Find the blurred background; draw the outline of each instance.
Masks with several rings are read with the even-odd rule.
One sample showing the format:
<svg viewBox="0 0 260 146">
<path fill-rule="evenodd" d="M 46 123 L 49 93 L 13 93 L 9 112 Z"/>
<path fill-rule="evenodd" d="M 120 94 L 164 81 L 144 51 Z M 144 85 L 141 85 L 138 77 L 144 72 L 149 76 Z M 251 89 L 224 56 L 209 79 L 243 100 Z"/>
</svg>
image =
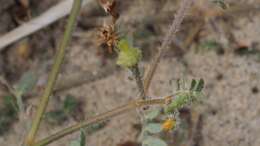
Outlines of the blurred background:
<svg viewBox="0 0 260 146">
<path fill-rule="evenodd" d="M 260 142 L 260 70 L 260 2 L 256 0 L 227 0 L 223 1 L 203 0 L 195 0 L 185 19 L 179 32 L 169 48 L 165 51 L 152 83 L 149 95 L 153 97 L 159 97 L 171 94 L 177 80 L 181 78 L 189 79 L 196 78 L 204 78 L 206 85 L 204 91 L 207 99 L 204 104 L 184 108 L 179 111 L 184 125 L 174 133 L 164 134 L 165 140 L 172 146 L 258 146 Z M 116 54 L 99 44 L 98 38 L 99 30 L 110 18 L 96 0 L 84 0 L 88 1 L 84 6 L 78 19 L 78 24 L 67 52 L 66 56 L 55 92 L 51 99 L 38 136 L 44 137 L 71 124 L 79 122 L 89 117 L 106 111 L 134 99 L 138 91 L 130 73 L 115 65 Z M 0 145 L 17 146 L 23 138 L 26 128 L 30 123 L 48 76 L 58 44 L 63 34 L 66 18 L 57 18 L 57 21 L 7 45 L 0 48 Z M 180 0 L 117 0 L 120 17 L 117 23 L 117 32 L 122 36 L 131 36 L 135 46 L 141 48 L 143 55 L 143 59 L 140 65 L 142 69 L 151 61 L 170 25 L 179 6 Z M 141 124 L 136 110 L 113 118 L 103 123 L 91 127 L 87 135 L 87 145 L 92 146 L 138 146 L 137 140 L 140 133 Z M 50 11 L 49 15 L 55 16 L 56 10 L 52 8 L 67 0 L 0 0 L 0 44 L 4 44 L 12 36 L 5 36 L 11 31 L 41 16 L 45 12 Z M 22 104 L 25 108 L 25 114 L 22 118 L 13 104 L 14 99 L 12 89 L 22 92 Z M 79 134 L 77 132 L 49 145 L 53 146 L 62 146 L 69 145 L 69 141 L 76 138 Z M 34 22 L 34 25 L 42 25 L 45 21 Z M 20 33 L 13 33 L 12 39 Z M 64 13 L 66 8 L 61 9 Z"/>
</svg>

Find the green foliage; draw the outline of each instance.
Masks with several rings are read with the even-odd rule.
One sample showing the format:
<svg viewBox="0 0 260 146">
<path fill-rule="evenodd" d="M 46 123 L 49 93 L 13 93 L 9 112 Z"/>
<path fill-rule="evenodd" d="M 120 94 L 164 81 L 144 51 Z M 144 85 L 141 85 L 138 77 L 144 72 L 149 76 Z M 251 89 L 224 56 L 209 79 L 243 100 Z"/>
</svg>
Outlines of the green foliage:
<svg viewBox="0 0 260 146">
<path fill-rule="evenodd" d="M 204 80 L 202 79 L 197 80 L 193 79 L 190 84 L 189 87 L 186 87 L 186 82 L 183 80 L 178 80 L 177 85 L 177 92 L 175 98 L 170 104 L 166 105 L 165 110 L 164 108 L 164 113 L 161 112 L 160 108 L 155 109 L 145 114 L 145 120 L 143 123 L 143 127 L 139 139 L 142 143 L 142 146 L 167 146 L 167 144 L 164 140 L 159 137 L 160 133 L 165 132 L 172 131 L 179 127 L 178 125 L 184 125 L 180 123 L 181 119 L 180 120 L 178 109 L 182 108 L 184 106 L 200 100 L 200 98 L 202 95 L 202 90 L 204 87 Z"/>
<path fill-rule="evenodd" d="M 32 90 L 35 85 L 35 84 L 37 80 L 37 78 L 33 72 L 27 72 L 25 73 L 24 73 L 20 80 L 18 84 L 15 88 L 16 89 L 16 93 L 18 93 L 22 95 L 25 93 L 26 93 Z"/>
<path fill-rule="evenodd" d="M 196 101 L 199 101 L 201 96 L 202 96 L 202 90 L 204 87 L 204 81 L 205 80 L 201 79 L 197 81 L 196 80 L 192 80 L 189 90 L 183 89 L 177 92 L 175 97 L 177 97 L 165 108 L 165 112 L 168 113 L 172 113 L 178 109 L 182 108 L 184 106 Z"/>
<path fill-rule="evenodd" d="M 49 123 L 54 124 L 60 124 L 67 120 L 74 112 L 75 114 L 80 105 L 79 101 L 74 97 L 70 95 L 67 95 L 65 99 L 60 107 L 61 108 L 58 108 L 52 111 L 48 112 L 45 114 L 45 118 Z M 107 123 L 107 121 L 105 121 L 103 122 L 98 123 L 88 126 L 86 129 L 86 134 L 91 134 L 105 127 Z M 59 107 L 59 105 L 57 106 Z"/>
<path fill-rule="evenodd" d="M 142 143 L 142 146 L 167 146 L 167 143 L 164 141 L 158 138 L 152 137 L 147 137 L 147 139 L 146 137 Z"/>
<path fill-rule="evenodd" d="M 256 60 L 257 58 L 257 61 L 260 61 L 260 50 L 257 49 L 249 46 L 241 46 L 239 47 L 234 50 L 234 54 L 236 55 L 243 56 L 251 57 L 255 57 Z"/>
<path fill-rule="evenodd" d="M 222 50 L 221 44 L 220 44 L 214 40 L 207 40 L 199 44 L 199 47 L 197 48 L 197 52 L 203 52 L 201 53 L 209 51 L 213 51 L 217 53 L 221 52 L 222 51 L 221 48 Z"/>
<path fill-rule="evenodd" d="M 63 122 L 71 116 L 71 114 L 75 112 L 76 110 L 80 105 L 80 103 L 72 96 L 68 95 L 63 102 L 61 108 L 58 108 L 52 111 L 46 113 L 45 116 L 48 122 L 52 123 L 53 124 L 59 124 Z"/>
<path fill-rule="evenodd" d="M 75 111 L 77 107 L 79 104 L 77 100 L 72 96 L 69 95 L 67 96 L 66 97 L 63 104 L 63 109 L 66 113 L 70 114 L 74 111 Z"/>
<path fill-rule="evenodd" d="M 23 111 L 24 110 L 24 106 L 22 98 L 22 96 L 33 89 L 35 85 L 37 80 L 37 76 L 32 72 L 27 72 L 25 73 L 24 73 L 19 82 L 15 87 L 14 94 L 17 99 L 17 104 L 19 108 L 20 111 Z"/>
<path fill-rule="evenodd" d="M 70 146 L 85 146 L 86 144 L 86 136 L 87 134 L 91 134 L 97 131 L 98 130 L 102 129 L 106 124 L 108 122 L 104 121 L 106 122 L 97 123 L 88 127 L 85 129 L 81 129 L 81 131 L 79 139 L 71 141 Z"/>
<path fill-rule="evenodd" d="M 155 137 L 155 133 L 157 135 L 161 133 L 162 131 L 162 125 L 161 120 L 162 116 L 161 108 L 156 108 L 150 111 L 146 114 L 145 115 L 145 122 L 144 120 L 143 125 L 140 137 L 139 136 L 139 141 L 143 142 L 142 143 L 142 146 L 151 146 L 159 144 L 166 144 L 167 145 L 163 140 L 156 136 Z M 159 146 L 161 145 L 157 145 Z"/>
<path fill-rule="evenodd" d="M 7 107 L 11 108 L 11 109 L 16 111 L 17 113 L 19 111 L 18 106 L 16 102 L 14 97 L 10 96 L 4 96 L 4 103 L 5 107 Z"/>
<path fill-rule="evenodd" d="M 204 87 L 204 83 L 205 84 L 203 79 L 201 79 L 197 81 L 194 79 L 193 79 L 191 83 L 190 90 L 191 91 L 201 92 Z"/>
<path fill-rule="evenodd" d="M 190 87 L 190 90 L 194 90 L 196 87 L 197 83 L 195 79 L 192 79 Z"/>
<path fill-rule="evenodd" d="M 223 9 L 225 9 L 229 8 L 229 5 L 224 1 L 226 0 L 213 0 L 212 2 L 214 3 Z"/>
<path fill-rule="evenodd" d="M 86 144 L 86 137 L 85 132 L 81 129 L 80 135 L 79 139 L 71 141 L 70 146 L 85 146 Z"/>
<path fill-rule="evenodd" d="M 14 98 L 10 96 L 4 96 L 6 97 L 2 97 L 4 98 L 4 103 L 3 101 L 4 105 L 3 108 L 0 109 L 0 135 L 2 135 L 7 131 L 11 128 L 10 127 L 15 120 L 17 120 L 18 117 L 17 112 L 17 106 L 16 106 Z"/>
<path fill-rule="evenodd" d="M 133 67 L 138 64 L 138 63 L 141 59 L 142 55 L 141 50 L 130 45 L 129 41 L 126 39 L 122 39 L 118 42 L 117 47 L 119 50 L 118 58 L 117 60 L 117 64 L 125 68 L 129 68 Z"/>
<path fill-rule="evenodd" d="M 236 48 L 234 52 L 236 55 L 245 56 L 250 56 L 250 55 L 258 57 L 257 58 L 259 62 L 260 58 L 260 51 L 257 49 L 250 47 L 244 46 L 242 46 L 238 48 L 237 49 Z"/>
<path fill-rule="evenodd" d="M 96 123 L 86 128 L 86 134 L 91 134 L 103 128 L 107 125 L 107 121 L 103 121 L 105 122 Z"/>
<path fill-rule="evenodd" d="M 67 119 L 67 117 L 66 113 L 62 110 L 52 110 L 54 111 L 47 112 L 45 115 L 46 118 L 49 123 L 55 124 L 59 124 L 63 122 Z"/>
</svg>

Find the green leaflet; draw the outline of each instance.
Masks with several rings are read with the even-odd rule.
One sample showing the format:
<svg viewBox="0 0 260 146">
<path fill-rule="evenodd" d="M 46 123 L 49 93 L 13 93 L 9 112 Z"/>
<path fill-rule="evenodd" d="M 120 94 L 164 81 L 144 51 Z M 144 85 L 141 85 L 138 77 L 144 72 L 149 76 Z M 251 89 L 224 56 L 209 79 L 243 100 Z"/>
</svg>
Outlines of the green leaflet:
<svg viewBox="0 0 260 146">
<path fill-rule="evenodd" d="M 224 1 L 226 0 L 213 0 L 212 2 L 216 4 L 223 9 L 225 9 L 229 8 L 229 5 Z"/>
<path fill-rule="evenodd" d="M 86 145 L 86 141 L 85 134 L 83 130 L 82 129 L 80 135 L 79 139 L 71 141 L 70 146 L 85 146 Z"/>
<path fill-rule="evenodd" d="M 20 95 L 22 95 L 32 90 L 35 85 L 37 80 L 37 76 L 32 72 L 27 72 L 25 73 L 24 73 L 20 80 L 18 84 L 15 88 L 15 92 Z"/>
<path fill-rule="evenodd" d="M 17 104 L 19 108 L 20 111 L 23 111 L 24 110 L 24 106 L 22 96 L 26 93 L 30 91 L 34 88 L 35 85 L 37 80 L 37 76 L 32 72 L 27 72 L 25 73 L 24 73 L 15 89 L 14 93 L 17 99 Z"/>
<path fill-rule="evenodd" d="M 107 121 L 103 121 L 103 122 L 93 124 L 93 125 L 87 127 L 86 130 L 86 134 L 91 134 L 97 132 L 97 131 L 102 129 L 107 125 Z"/>
<path fill-rule="evenodd" d="M 11 127 L 14 122 L 18 119 L 18 108 L 13 97 L 9 96 L 4 96 L 3 99 L 3 107 L 1 107 L 0 112 L 0 137 L 4 134 L 8 132 L 8 130 L 12 129 Z"/>
<path fill-rule="evenodd" d="M 79 101 L 74 97 L 70 95 L 67 95 L 63 103 L 62 102 L 63 106 L 58 106 L 58 108 L 54 110 L 47 112 L 45 115 L 47 121 L 53 124 L 60 124 L 69 118 L 77 109 L 80 105 Z"/>
<path fill-rule="evenodd" d="M 50 123 L 53 124 L 60 124 L 66 120 L 67 120 L 67 116 L 63 110 L 52 110 L 54 111 L 47 112 L 45 115 L 46 120 Z"/>
<path fill-rule="evenodd" d="M 176 98 L 165 108 L 165 112 L 168 113 L 170 113 L 177 109 L 179 109 L 183 107 L 183 106 L 188 104 L 192 102 L 193 98 L 192 94 L 189 92 L 185 92 L 181 93 L 180 92 L 177 96 L 176 94 Z"/>
<path fill-rule="evenodd" d="M 201 92 L 204 87 L 204 83 L 205 84 L 203 79 L 200 79 L 200 80 L 196 82 L 196 86 L 195 86 L 194 90 L 198 92 Z"/>
<path fill-rule="evenodd" d="M 201 79 L 197 81 L 193 79 L 191 82 L 191 84 L 189 90 L 185 90 L 180 89 L 176 95 L 176 98 L 165 108 L 165 112 L 167 113 L 171 113 L 178 109 L 182 108 L 184 106 L 196 101 L 199 101 L 201 96 L 202 96 L 202 90 L 204 87 L 204 81 L 205 80 Z"/>
<path fill-rule="evenodd" d="M 66 97 L 63 104 L 63 111 L 64 109 L 65 113 L 70 114 L 74 112 L 76 109 L 78 105 L 79 107 L 79 102 L 77 101 L 75 97 L 69 95 L 67 96 Z"/>
</svg>

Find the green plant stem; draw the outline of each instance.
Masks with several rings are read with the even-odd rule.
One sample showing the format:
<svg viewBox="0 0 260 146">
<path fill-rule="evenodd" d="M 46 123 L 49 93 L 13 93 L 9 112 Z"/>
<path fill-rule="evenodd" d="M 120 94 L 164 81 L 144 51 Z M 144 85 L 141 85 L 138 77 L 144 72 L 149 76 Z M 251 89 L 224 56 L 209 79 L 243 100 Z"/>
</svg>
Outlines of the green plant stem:
<svg viewBox="0 0 260 146">
<path fill-rule="evenodd" d="M 86 127 L 92 124 L 94 124 L 108 119 L 121 114 L 124 113 L 128 112 L 133 109 L 145 106 L 152 105 L 165 105 L 166 103 L 166 98 L 159 98 L 161 99 L 142 100 L 140 100 L 132 101 L 126 104 L 115 108 L 109 111 L 99 115 L 93 117 L 81 123 L 76 124 L 57 132 L 41 140 L 40 140 L 31 146 L 45 146 L 61 138 L 78 130 L 84 127 Z"/>
<path fill-rule="evenodd" d="M 33 144 L 34 142 L 35 136 L 37 132 L 43 115 L 46 109 L 49 99 L 50 95 L 52 94 L 53 88 L 55 84 L 59 71 L 65 55 L 65 51 L 71 39 L 72 33 L 75 27 L 77 17 L 80 11 L 82 0 L 74 0 L 73 5 L 69 19 L 67 23 L 67 24 L 63 39 L 60 45 L 50 74 L 49 77 L 48 81 L 47 86 L 45 89 L 39 105 L 37 111 L 35 118 L 32 123 L 32 126 L 27 136 L 26 140 L 26 144 L 29 146 Z"/>
<path fill-rule="evenodd" d="M 145 100 L 146 99 L 146 95 L 145 93 L 143 81 L 142 79 L 138 65 L 138 64 L 134 66 L 129 70 L 131 70 L 134 76 L 136 83 L 138 87 L 138 91 L 139 89 L 141 99 Z"/>
</svg>

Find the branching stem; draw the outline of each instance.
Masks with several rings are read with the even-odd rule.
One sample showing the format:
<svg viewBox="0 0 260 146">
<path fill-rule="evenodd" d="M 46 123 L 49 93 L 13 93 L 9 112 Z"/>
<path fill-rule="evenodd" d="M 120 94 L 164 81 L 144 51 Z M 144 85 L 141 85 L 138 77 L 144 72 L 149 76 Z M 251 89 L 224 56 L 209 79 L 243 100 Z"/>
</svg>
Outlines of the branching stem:
<svg viewBox="0 0 260 146">
<path fill-rule="evenodd" d="M 130 102 L 126 104 L 115 108 L 102 114 L 92 117 L 90 119 L 80 123 L 76 124 L 64 129 L 57 132 L 41 140 L 40 140 L 31 146 L 45 146 L 61 138 L 78 130 L 84 127 L 86 127 L 92 124 L 100 122 L 121 114 L 124 113 L 129 112 L 130 110 L 146 106 L 151 105 L 164 105 L 168 102 L 167 100 L 169 99 L 165 98 L 159 98 L 161 99 L 142 100 L 130 101 Z"/>
</svg>

